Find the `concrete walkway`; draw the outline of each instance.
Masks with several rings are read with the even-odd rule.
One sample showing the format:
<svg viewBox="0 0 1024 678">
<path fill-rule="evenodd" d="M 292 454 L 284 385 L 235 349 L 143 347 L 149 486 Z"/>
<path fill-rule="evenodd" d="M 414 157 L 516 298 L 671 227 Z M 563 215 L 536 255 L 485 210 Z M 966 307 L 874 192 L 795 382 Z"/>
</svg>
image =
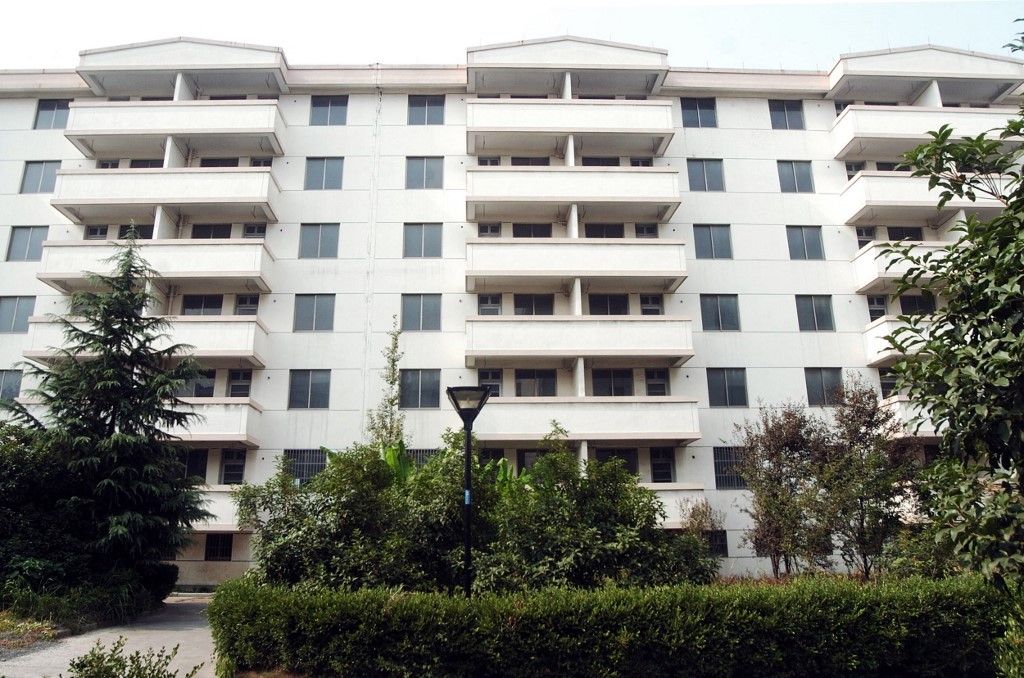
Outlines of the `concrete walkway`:
<svg viewBox="0 0 1024 678">
<path fill-rule="evenodd" d="M 205 664 L 197 675 L 203 678 L 214 677 L 212 639 L 205 611 L 209 596 L 194 595 L 190 596 L 171 596 L 160 610 L 143 616 L 129 626 L 105 628 L 51 642 L 38 644 L 23 652 L 10 656 L 0 655 L 0 676 L 8 678 L 39 678 L 45 676 L 55 678 L 63 672 L 66 676 L 71 659 L 87 653 L 98 640 L 107 648 L 120 636 L 126 636 L 125 654 L 133 651 L 164 647 L 169 650 L 175 645 L 179 645 L 178 653 L 172 665 L 182 678 L 195 664 Z"/>
</svg>

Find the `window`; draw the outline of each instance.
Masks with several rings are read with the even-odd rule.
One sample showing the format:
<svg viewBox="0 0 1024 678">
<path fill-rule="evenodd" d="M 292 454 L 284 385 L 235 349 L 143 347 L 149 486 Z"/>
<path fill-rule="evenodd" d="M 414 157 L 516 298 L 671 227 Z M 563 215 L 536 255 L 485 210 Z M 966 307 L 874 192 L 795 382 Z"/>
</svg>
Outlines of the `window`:
<svg viewBox="0 0 1024 678">
<path fill-rule="evenodd" d="M 443 157 L 406 157 L 406 189 L 443 189 Z"/>
<path fill-rule="evenodd" d="M 832 406 L 836 404 L 838 396 L 842 388 L 842 368 L 805 368 L 805 378 L 807 390 L 808 404 L 813 407 Z"/>
<path fill-rule="evenodd" d="M 64 99 L 41 99 L 38 103 L 36 119 L 35 120 L 34 129 L 64 129 L 68 120 L 70 100 Z"/>
<path fill-rule="evenodd" d="M 178 397 L 189 398 L 200 398 L 213 397 L 214 393 L 215 378 L 216 370 L 203 370 L 198 373 L 196 377 L 185 382 L 178 393 Z"/>
<path fill-rule="evenodd" d="M 491 396 L 498 397 L 501 395 L 501 390 L 503 378 L 503 369 L 482 369 L 478 370 L 478 386 L 489 388 Z"/>
<path fill-rule="evenodd" d="M 204 561 L 231 561 L 232 548 L 233 544 L 233 534 L 223 534 L 211 533 L 206 535 L 205 550 Z"/>
<path fill-rule="evenodd" d="M 338 95 L 334 96 L 311 96 L 311 108 L 309 124 L 313 126 L 341 126 L 346 124 L 348 95 Z"/>
<path fill-rule="evenodd" d="M 515 393 L 517 397 L 533 397 L 556 396 L 556 371 L 552 369 L 515 369 Z"/>
<path fill-rule="evenodd" d="M 850 101 L 840 100 L 836 100 L 834 103 L 835 112 L 837 116 L 841 113 L 848 107 L 854 103 Z"/>
<path fill-rule="evenodd" d="M 864 171 L 865 167 L 865 162 L 846 162 L 845 164 L 848 180 L 852 180 L 857 173 Z"/>
<path fill-rule="evenodd" d="M 593 396 L 634 396 L 633 370 L 628 368 L 618 368 L 616 369 L 592 369 Z"/>
<path fill-rule="evenodd" d="M 252 157 L 250 159 L 249 166 L 255 168 L 268 168 L 272 167 L 272 157 Z"/>
<path fill-rule="evenodd" d="M 480 223 L 478 226 L 478 237 L 501 237 L 501 223 Z"/>
<path fill-rule="evenodd" d="M 431 331 L 440 330 L 441 318 L 441 294 L 401 294 L 401 330 L 406 331 Z"/>
<path fill-rule="evenodd" d="M 34 310 L 35 296 L 9 296 L 0 298 L 0 333 L 26 333 L 28 329 L 28 320 Z"/>
<path fill-rule="evenodd" d="M 670 483 L 675 481 L 675 448 L 667 447 L 650 448 L 651 483 Z"/>
<path fill-rule="evenodd" d="M 24 169 L 23 179 L 20 192 L 24 194 L 39 193 L 52 193 L 55 187 L 56 173 L 60 167 L 61 161 L 26 161 Z"/>
<path fill-rule="evenodd" d="M 640 307 L 641 315 L 664 315 L 663 295 L 659 294 L 640 294 Z"/>
<path fill-rule="evenodd" d="M 620 166 L 620 162 L 619 157 L 607 157 L 581 157 L 581 166 L 586 167 L 616 167 Z"/>
<path fill-rule="evenodd" d="M 889 368 L 879 368 L 879 374 L 881 397 L 884 399 L 896 394 L 897 380 L 897 376 L 893 370 Z"/>
<path fill-rule="evenodd" d="M 142 159 L 138 158 L 129 160 L 129 168 L 134 169 L 148 169 L 163 168 L 163 160 L 160 158 L 154 158 Z"/>
<path fill-rule="evenodd" d="M 717 557 L 721 558 L 728 557 L 728 551 L 727 532 L 723 529 L 717 529 L 715 530 L 704 530 L 703 536 L 707 543 L 708 547 L 708 554 L 713 557 Z"/>
<path fill-rule="evenodd" d="M 927 293 L 918 295 L 906 294 L 899 296 L 901 315 L 921 315 L 935 312 L 936 307 L 934 295 Z"/>
<path fill-rule="evenodd" d="M 528 237 L 537 238 L 548 238 L 552 237 L 552 227 L 550 223 L 513 223 L 513 237 L 518 238 L 524 238 Z"/>
<path fill-rule="evenodd" d="M 400 408 L 408 409 L 421 408 L 438 408 L 440 404 L 440 369 L 401 369 L 400 374 Z"/>
<path fill-rule="evenodd" d="M 42 244 L 46 239 L 48 231 L 48 226 L 17 226 L 12 228 L 7 253 L 7 261 L 40 261 L 42 254 Z"/>
<path fill-rule="evenodd" d="M 624 461 L 623 465 L 632 475 L 638 475 L 638 454 L 636 449 L 618 448 L 598 448 L 595 452 L 595 457 L 598 462 L 605 463 L 617 459 Z"/>
<path fill-rule="evenodd" d="M 5 401 L 10 401 L 18 397 L 20 393 L 22 374 L 21 370 L 4 369 L 6 370 L 0 370 L 0 402 Z"/>
<path fill-rule="evenodd" d="M 232 224 L 195 224 L 192 226 L 191 239 L 229 239 L 231 236 Z"/>
<path fill-rule="evenodd" d="M 108 226 L 104 225 L 86 226 L 85 239 L 88 240 L 106 240 L 108 232 Z"/>
<path fill-rule="evenodd" d="M 221 461 L 219 477 L 220 484 L 227 485 L 233 485 L 242 484 L 244 476 L 246 453 L 245 449 L 223 449 L 221 452 Z"/>
<path fill-rule="evenodd" d="M 872 295 L 867 297 L 868 308 L 869 312 L 869 320 L 874 321 L 887 315 L 887 297 L 883 295 Z"/>
<path fill-rule="evenodd" d="M 803 109 L 803 102 L 798 100 L 769 100 L 769 109 L 772 127 L 773 129 L 792 130 L 804 130 Z"/>
<path fill-rule="evenodd" d="M 408 112 L 407 125 L 444 125 L 444 115 L 445 95 L 408 95 Z"/>
<path fill-rule="evenodd" d="M 314 370 L 290 370 L 289 396 L 288 405 L 289 409 L 327 409 L 329 405 L 330 379 L 330 369 L 316 369 Z"/>
<path fill-rule="evenodd" d="M 892 162 L 878 161 L 876 164 L 876 170 L 882 172 L 910 172 L 912 168 L 900 162 Z"/>
<path fill-rule="evenodd" d="M 670 395 L 669 380 L 669 373 L 667 368 L 645 368 L 645 378 L 646 394 L 649 396 L 666 396 Z"/>
<path fill-rule="evenodd" d="M 867 226 L 863 227 L 857 227 L 856 232 L 858 249 L 865 247 L 876 239 L 876 227 L 872 226 Z"/>
<path fill-rule="evenodd" d="M 208 449 L 190 449 L 184 451 L 185 478 L 197 478 L 202 484 L 206 484 L 206 479 L 208 460 Z"/>
<path fill-rule="evenodd" d="M 733 446 L 713 447 L 713 458 L 716 489 L 721 490 L 742 490 L 747 489 L 747 483 L 739 472 L 739 465 L 742 461 L 744 448 Z"/>
<path fill-rule="evenodd" d="M 786 193 L 810 193 L 814 192 L 811 167 L 810 161 L 787 161 L 781 160 L 777 163 L 781 192 Z"/>
<path fill-rule="evenodd" d="M 308 157 L 306 161 L 304 190 L 338 190 L 342 188 L 344 157 Z"/>
<path fill-rule="evenodd" d="M 712 128 L 717 127 L 717 121 L 716 102 L 715 98 L 681 98 L 683 128 Z"/>
<path fill-rule="evenodd" d="M 295 299 L 293 321 L 293 331 L 329 331 L 333 330 L 335 299 L 335 294 L 296 294 Z"/>
<path fill-rule="evenodd" d="M 835 331 L 832 309 L 832 299 L 830 295 L 796 295 L 796 302 L 799 331 Z"/>
<path fill-rule="evenodd" d="M 438 223 L 405 223 L 403 234 L 403 258 L 436 258 L 442 256 L 442 225 Z"/>
<path fill-rule="evenodd" d="M 298 259 L 332 258 L 336 258 L 338 253 L 339 224 L 311 224 L 305 223 L 300 225 L 300 243 Z"/>
<path fill-rule="evenodd" d="M 510 158 L 510 166 L 550 166 L 550 158 L 547 156 L 514 156 Z"/>
<path fill-rule="evenodd" d="M 653 157 L 630 157 L 630 167 L 653 167 Z"/>
<path fill-rule="evenodd" d="M 322 449 L 296 449 L 284 451 L 289 473 L 296 481 L 300 485 L 304 484 L 326 468 L 326 451 Z"/>
<path fill-rule="evenodd" d="M 724 191 L 723 161 L 719 159 L 687 159 L 687 168 L 690 191 L 704 192 L 709 191 Z"/>
<path fill-rule="evenodd" d="M 903 240 L 916 241 L 924 241 L 923 230 L 921 227 L 906 227 L 888 226 L 887 230 L 889 241 L 899 241 Z"/>
<path fill-rule="evenodd" d="M 124 225 L 120 225 L 118 231 L 118 239 L 123 240 L 132 237 L 136 239 L 153 239 L 154 229 L 154 224 L 128 224 Z"/>
<path fill-rule="evenodd" d="M 637 223 L 635 226 L 635 237 L 637 238 L 658 239 L 658 223 Z"/>
<path fill-rule="evenodd" d="M 824 260 L 821 232 L 820 226 L 786 226 L 786 231 L 790 257 L 793 260 Z"/>
<path fill-rule="evenodd" d="M 205 157 L 200 160 L 200 167 L 205 168 L 234 168 L 239 166 L 239 158 L 236 157 L 224 158 Z"/>
<path fill-rule="evenodd" d="M 184 295 L 182 303 L 182 315 L 189 316 L 218 316 L 222 314 L 223 295 Z"/>
<path fill-rule="evenodd" d="M 721 224 L 693 224 L 696 259 L 732 259 L 731 238 L 731 230 L 729 225 Z"/>
<path fill-rule="evenodd" d="M 502 305 L 502 294 L 478 294 L 478 315 L 501 315 Z"/>
<path fill-rule="evenodd" d="M 740 322 L 738 310 L 738 295 L 728 294 L 701 294 L 700 302 L 703 331 L 740 331 Z"/>
<path fill-rule="evenodd" d="M 492 461 L 497 462 L 505 459 L 505 452 L 503 448 L 482 448 L 479 455 L 480 463 L 485 464 Z"/>
<path fill-rule="evenodd" d="M 553 294 L 514 294 L 513 298 L 515 315 L 553 315 Z"/>
<path fill-rule="evenodd" d="M 266 229 L 267 225 L 264 223 L 246 223 L 243 227 L 243 238 L 254 239 L 262 239 L 266 237 Z"/>
<path fill-rule="evenodd" d="M 707 368 L 707 375 L 710 406 L 725 407 L 747 407 L 747 394 L 745 372 L 745 368 Z"/>
<path fill-rule="evenodd" d="M 627 294 L 588 294 L 589 308 L 590 315 L 629 315 L 629 302 Z"/>
<path fill-rule="evenodd" d="M 238 370 L 229 370 L 228 375 L 227 393 L 228 397 L 237 398 L 246 398 L 250 396 L 252 379 L 252 371 L 247 369 L 240 369 Z"/>
<path fill-rule="evenodd" d="M 618 223 L 590 223 L 585 225 L 585 238 L 624 238 L 624 224 Z"/>
<path fill-rule="evenodd" d="M 545 450 L 533 449 L 517 449 L 517 472 L 521 473 L 532 468 L 536 463 L 546 452 Z"/>
<path fill-rule="evenodd" d="M 478 156 L 478 166 L 500 166 L 501 162 L 500 156 Z"/>
</svg>

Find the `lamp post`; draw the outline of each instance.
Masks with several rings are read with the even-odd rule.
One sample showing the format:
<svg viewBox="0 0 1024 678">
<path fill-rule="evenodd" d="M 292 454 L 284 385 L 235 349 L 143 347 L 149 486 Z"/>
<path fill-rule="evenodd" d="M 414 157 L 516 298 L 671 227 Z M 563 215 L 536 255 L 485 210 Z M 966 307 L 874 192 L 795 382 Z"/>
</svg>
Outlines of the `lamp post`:
<svg viewBox="0 0 1024 678">
<path fill-rule="evenodd" d="M 463 583 L 464 593 L 467 598 L 471 596 L 472 575 L 471 530 L 472 511 L 471 486 L 472 425 L 490 395 L 490 388 L 485 386 L 459 386 L 445 389 L 449 398 L 464 424 L 464 502 L 463 506 L 464 526 L 464 579 Z"/>
</svg>

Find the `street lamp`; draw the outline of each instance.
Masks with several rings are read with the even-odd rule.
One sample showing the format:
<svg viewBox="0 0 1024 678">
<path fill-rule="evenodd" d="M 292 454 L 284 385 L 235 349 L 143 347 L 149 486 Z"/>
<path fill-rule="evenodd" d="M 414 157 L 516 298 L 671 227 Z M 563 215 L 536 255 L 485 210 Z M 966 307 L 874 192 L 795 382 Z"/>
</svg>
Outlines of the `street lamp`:
<svg viewBox="0 0 1024 678">
<path fill-rule="evenodd" d="M 473 422 L 487 401 L 491 391 L 488 386 L 458 386 L 445 389 L 449 398 L 464 424 L 464 524 L 464 593 L 467 598 L 471 596 L 472 572 L 471 537 L 472 504 L 471 499 L 471 475 L 472 429 Z"/>
</svg>

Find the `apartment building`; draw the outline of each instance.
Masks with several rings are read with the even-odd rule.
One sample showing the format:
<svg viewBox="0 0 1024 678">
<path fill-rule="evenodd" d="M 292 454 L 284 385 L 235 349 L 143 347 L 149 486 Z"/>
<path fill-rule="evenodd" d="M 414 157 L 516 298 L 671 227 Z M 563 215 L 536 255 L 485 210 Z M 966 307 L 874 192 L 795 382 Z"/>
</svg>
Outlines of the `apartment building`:
<svg viewBox="0 0 1024 678">
<path fill-rule="evenodd" d="M 237 525 L 229 495 L 232 485 L 266 480 L 283 454 L 298 478 L 309 478 L 325 465 L 320 446 L 339 448 L 364 438 L 365 413 L 380 399 L 384 347 L 394 318 L 402 325 L 402 400 L 410 445 L 420 457 L 437 448 L 442 430 L 460 425 L 442 392 L 449 385 L 488 384 L 495 392 L 475 425 L 486 455 L 528 468 L 553 418 L 566 428 L 581 458 L 619 458 L 665 501 L 669 528 L 679 521 L 679 502 L 704 497 L 726 514 L 726 530 L 711 537 L 728 573 L 764 567 L 744 541 L 746 492 L 732 465 L 741 453 L 734 427 L 755 415 L 756 406 L 792 400 L 828 408 L 831 387 L 849 372 L 878 384 L 889 406 L 909 421 L 913 408 L 893 391 L 886 369 L 896 358 L 883 341 L 901 313 L 927 311 L 936 301 L 921 294 L 890 299 L 897 271 L 876 257 L 885 240 L 912 240 L 922 249 L 939 247 L 964 213 L 994 214 L 993 201 L 953 201 L 938 211 L 926 181 L 896 169 L 897 158 L 945 122 L 967 135 L 998 126 L 1015 113 L 1024 84 L 1024 63 L 1010 58 L 930 46 L 845 55 L 827 73 L 670 67 L 664 50 L 569 37 L 470 48 L 464 66 L 292 66 L 277 48 L 181 38 L 84 51 L 75 70 L 0 71 L 0 351 L 0 396 L 21 397 L 20 360 L 49 361 L 62 338 L 50 314 L 69 314 L 68 295 L 86 283 L 83 271 L 103 270 L 113 245 L 134 223 L 154 270 L 155 314 L 169 316 L 174 340 L 192 345 L 206 371 L 183 395 L 205 419 L 181 434 L 189 474 L 205 478 L 213 521 L 199 526 L 193 546 L 178 557 L 182 585 L 204 585 L 241 573 L 250 563 L 249 535 Z M 934 430 L 915 433 L 934 444 Z"/>
</svg>

